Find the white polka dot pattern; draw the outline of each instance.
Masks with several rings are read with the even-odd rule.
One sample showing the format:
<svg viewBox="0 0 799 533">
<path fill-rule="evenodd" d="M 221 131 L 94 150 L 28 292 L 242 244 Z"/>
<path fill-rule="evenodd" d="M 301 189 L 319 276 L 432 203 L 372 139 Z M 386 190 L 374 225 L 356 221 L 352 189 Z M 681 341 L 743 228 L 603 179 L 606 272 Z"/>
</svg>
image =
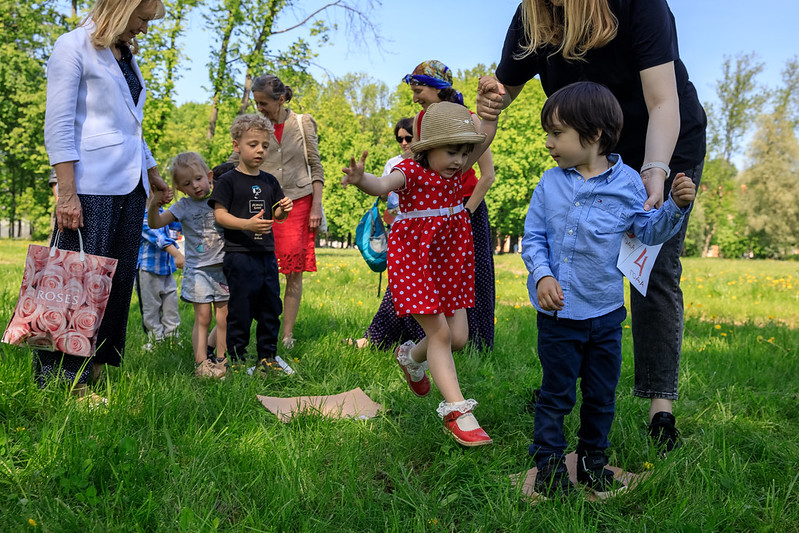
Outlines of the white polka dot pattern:
<svg viewBox="0 0 799 533">
<path fill-rule="evenodd" d="M 390 289 L 394 297 L 395 308 L 399 316 L 410 314 L 443 314 L 450 316 L 457 310 L 474 306 L 474 253 L 470 221 L 467 213 L 463 211 L 450 217 L 436 216 L 404 219 L 394 225 L 389 236 L 388 268 Z M 424 168 L 411 159 L 406 159 L 397 166 L 406 176 L 406 187 L 398 192 L 401 212 L 460 205 L 461 201 L 461 182 L 460 175 L 447 180 L 435 172 Z"/>
</svg>

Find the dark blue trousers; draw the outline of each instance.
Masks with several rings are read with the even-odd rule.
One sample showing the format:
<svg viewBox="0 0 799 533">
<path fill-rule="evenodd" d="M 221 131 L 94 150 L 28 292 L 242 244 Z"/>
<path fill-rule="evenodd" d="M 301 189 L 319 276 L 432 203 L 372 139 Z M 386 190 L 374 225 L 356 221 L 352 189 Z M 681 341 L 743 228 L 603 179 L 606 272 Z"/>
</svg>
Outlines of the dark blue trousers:
<svg viewBox="0 0 799 533">
<path fill-rule="evenodd" d="M 538 313 L 538 352 L 543 371 L 541 391 L 535 410 L 534 441 L 529 450 L 540 468 L 552 455 L 563 456 L 567 447 L 563 429 L 564 417 L 571 412 L 576 402 L 576 385 L 579 377 L 582 396 L 578 450 L 607 449 L 610 444 L 608 438 L 615 412 L 615 391 L 620 377 L 622 324 L 626 316 L 626 309 L 622 307 L 603 316 L 584 320 L 557 319 L 543 313 Z"/>
<path fill-rule="evenodd" d="M 226 252 L 223 262 L 223 271 L 226 277 L 230 291 L 230 298 L 228 302 L 227 333 L 227 344 L 229 355 L 233 361 L 245 361 L 250 338 L 251 321 L 256 320 L 257 359 L 275 358 L 282 310 L 277 261 L 274 252 L 249 253 L 245 252 Z"/>
</svg>

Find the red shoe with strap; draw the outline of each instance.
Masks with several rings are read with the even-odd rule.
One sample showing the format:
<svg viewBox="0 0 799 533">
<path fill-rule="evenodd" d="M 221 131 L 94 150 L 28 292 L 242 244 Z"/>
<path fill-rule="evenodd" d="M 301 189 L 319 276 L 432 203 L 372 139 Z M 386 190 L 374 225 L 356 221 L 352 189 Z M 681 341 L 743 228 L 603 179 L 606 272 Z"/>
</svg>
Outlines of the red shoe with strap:
<svg viewBox="0 0 799 533">
<path fill-rule="evenodd" d="M 430 380 L 426 374 L 424 364 L 420 363 L 415 363 L 412 359 L 410 353 L 411 348 L 415 345 L 411 340 L 397 347 L 395 351 L 395 359 L 402 370 L 409 386 L 412 392 L 420 397 L 426 396 L 430 393 L 431 387 Z"/>
<path fill-rule="evenodd" d="M 459 411 L 454 411 L 447 414 L 444 418 L 445 427 L 452 435 L 455 440 L 460 444 L 464 446 L 471 447 L 486 445 L 493 442 L 489 435 L 480 427 L 467 431 L 461 430 L 457 423 L 457 419 L 463 416 L 473 416 L 472 412 L 463 413 Z"/>
</svg>

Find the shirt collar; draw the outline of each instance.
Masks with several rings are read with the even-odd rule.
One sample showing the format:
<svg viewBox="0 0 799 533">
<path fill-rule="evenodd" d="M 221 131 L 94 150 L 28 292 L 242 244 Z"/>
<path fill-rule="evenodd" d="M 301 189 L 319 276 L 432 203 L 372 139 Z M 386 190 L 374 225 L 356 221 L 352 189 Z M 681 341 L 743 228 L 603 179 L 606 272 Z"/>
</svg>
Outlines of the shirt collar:
<svg viewBox="0 0 799 533">
<path fill-rule="evenodd" d="M 621 155 L 614 153 L 610 153 L 607 157 L 610 167 L 605 171 L 590 179 L 600 179 L 605 178 L 608 182 L 614 179 L 621 171 L 623 165 Z M 574 166 L 564 170 L 570 174 L 581 176 L 575 169 Z"/>
</svg>

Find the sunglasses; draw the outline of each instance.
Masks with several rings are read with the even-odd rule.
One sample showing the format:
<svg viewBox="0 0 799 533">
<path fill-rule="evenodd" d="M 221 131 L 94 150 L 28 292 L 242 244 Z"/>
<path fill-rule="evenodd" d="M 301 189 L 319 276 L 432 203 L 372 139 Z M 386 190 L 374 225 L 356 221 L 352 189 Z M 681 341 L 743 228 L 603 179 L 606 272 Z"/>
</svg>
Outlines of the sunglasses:
<svg viewBox="0 0 799 533">
<path fill-rule="evenodd" d="M 408 135 L 405 136 L 397 136 L 396 138 L 397 142 L 401 144 L 403 141 L 408 143 L 412 142 L 414 136 Z"/>
</svg>

